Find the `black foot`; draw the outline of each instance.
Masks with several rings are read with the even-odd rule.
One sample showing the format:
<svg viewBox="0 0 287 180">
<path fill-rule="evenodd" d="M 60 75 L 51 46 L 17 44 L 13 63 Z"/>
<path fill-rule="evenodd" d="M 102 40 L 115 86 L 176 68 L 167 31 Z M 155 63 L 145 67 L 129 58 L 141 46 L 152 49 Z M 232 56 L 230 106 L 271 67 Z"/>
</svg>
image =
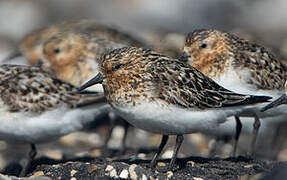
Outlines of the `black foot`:
<svg viewBox="0 0 287 180">
<path fill-rule="evenodd" d="M 28 161 L 22 170 L 20 174 L 21 177 L 23 177 L 27 174 L 30 169 L 31 165 L 37 154 L 37 150 L 35 144 L 31 144 L 31 149 L 29 153 L 29 156 Z"/>
</svg>

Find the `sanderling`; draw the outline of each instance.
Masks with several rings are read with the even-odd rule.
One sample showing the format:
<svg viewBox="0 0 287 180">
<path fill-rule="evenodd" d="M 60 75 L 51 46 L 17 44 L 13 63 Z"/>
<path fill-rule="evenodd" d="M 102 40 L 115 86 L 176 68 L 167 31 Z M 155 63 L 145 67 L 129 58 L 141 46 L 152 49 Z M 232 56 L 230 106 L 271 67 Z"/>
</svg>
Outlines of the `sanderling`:
<svg viewBox="0 0 287 180">
<path fill-rule="evenodd" d="M 70 83 L 76 86 L 80 86 L 99 72 L 97 59 L 102 55 L 107 52 L 114 49 L 126 46 L 145 46 L 144 44 L 133 37 L 112 27 L 104 25 L 82 23 L 81 26 L 76 26 L 68 31 L 63 31 L 52 36 L 43 43 L 42 67 L 52 72 L 57 78 Z M 124 137 L 126 137 L 128 130 L 128 124 L 117 116 L 112 115 L 113 112 L 110 112 L 111 121 L 118 124 L 123 125 L 125 130 Z M 102 85 L 96 85 L 89 89 L 94 91 L 103 92 Z M 112 125 L 103 147 L 106 147 L 113 127 Z M 123 149 L 125 149 L 125 138 L 123 138 Z"/>
<path fill-rule="evenodd" d="M 25 172 L 36 155 L 36 149 L 35 144 L 53 140 L 59 137 L 75 131 L 83 129 L 87 125 L 95 119 L 95 117 L 107 110 L 106 106 L 110 106 L 105 103 L 95 103 L 101 97 L 96 97 L 88 93 L 84 94 L 76 94 L 71 92 L 76 91 L 76 87 L 70 84 L 55 78 L 37 67 L 22 66 L 16 65 L 0 65 L 0 93 L 1 91 L 0 102 L 1 106 L 0 111 L 0 120 L 1 124 L 0 129 L 0 139 L 10 142 L 23 143 L 31 144 L 32 149 L 31 150 L 29 160 L 24 171 Z"/>
<path fill-rule="evenodd" d="M 3 60 L 9 62 L 10 60 L 23 55 L 27 60 L 29 65 L 34 65 L 38 63 L 42 56 L 43 48 L 43 43 L 45 42 L 54 36 L 61 33 L 70 31 L 74 31 L 76 30 L 85 34 L 88 33 L 93 33 L 98 37 L 102 37 L 108 40 L 113 41 L 116 43 L 125 43 L 129 45 L 136 46 L 142 46 L 143 43 L 135 38 L 120 30 L 116 27 L 106 25 L 98 23 L 96 20 L 90 19 L 80 19 L 82 20 L 77 20 L 61 21 L 57 23 L 35 30 L 25 36 L 21 41 L 18 49 L 14 50 L 9 56 Z"/>
<path fill-rule="evenodd" d="M 263 47 L 240 38 L 230 33 L 220 31 L 210 29 L 212 30 L 197 30 L 187 35 L 184 48 L 184 52 L 180 59 L 188 63 L 222 86 L 234 91 L 241 93 L 266 95 L 276 97 L 282 92 L 284 82 L 286 78 L 286 69 L 281 62 L 277 60 L 274 56 Z M 260 113 L 258 106 L 254 106 L 250 110 L 255 118 L 253 136 L 249 151 L 252 155 L 253 152 L 260 124 L 259 118 L 274 116 L 284 113 L 284 110 L 278 110 L 267 113 Z"/>
<path fill-rule="evenodd" d="M 64 81 L 70 82 L 72 84 L 77 86 L 82 84 L 99 72 L 97 64 L 97 58 L 104 53 L 116 48 L 119 48 L 125 46 L 124 44 L 115 43 L 104 38 L 93 37 L 93 33 L 88 33 L 84 34 L 84 36 L 82 32 L 76 32 L 65 32 L 52 37 L 43 44 L 42 67 L 49 70 L 54 74 L 60 79 Z M 97 86 L 92 88 L 100 92 L 103 91 L 101 86 Z"/>
<path fill-rule="evenodd" d="M 18 49 L 16 49 L 8 56 L 2 61 L 4 61 L 8 62 L 15 58 L 19 56 L 24 56 L 28 62 L 26 63 L 32 65 L 36 65 L 41 58 L 42 54 L 42 46 L 43 42 L 44 42 L 53 36 L 61 32 L 62 31 L 67 31 L 75 26 L 81 25 L 84 22 L 88 22 L 85 20 L 81 20 L 83 21 L 65 21 L 50 25 L 51 26 L 44 27 L 33 31 L 24 36 L 24 37 L 21 41 L 19 46 Z"/>
<path fill-rule="evenodd" d="M 150 132 L 162 134 L 162 140 L 157 153 L 154 156 L 151 162 L 151 167 L 156 166 L 156 161 L 167 141 L 169 135 L 177 135 L 176 143 L 171 161 L 168 167 L 173 167 L 177 156 L 178 151 L 183 141 L 183 134 L 187 134 L 207 130 L 212 130 L 225 121 L 226 117 L 233 116 L 243 111 L 246 106 L 253 104 L 267 101 L 271 97 L 263 96 L 255 96 L 238 94 L 222 87 L 191 66 L 176 59 L 172 59 L 147 49 L 132 47 L 124 47 L 110 52 L 104 55 L 99 59 L 101 72 L 96 76 L 78 89 L 80 91 L 97 83 L 102 83 L 107 100 L 116 112 L 134 126 Z"/>
</svg>

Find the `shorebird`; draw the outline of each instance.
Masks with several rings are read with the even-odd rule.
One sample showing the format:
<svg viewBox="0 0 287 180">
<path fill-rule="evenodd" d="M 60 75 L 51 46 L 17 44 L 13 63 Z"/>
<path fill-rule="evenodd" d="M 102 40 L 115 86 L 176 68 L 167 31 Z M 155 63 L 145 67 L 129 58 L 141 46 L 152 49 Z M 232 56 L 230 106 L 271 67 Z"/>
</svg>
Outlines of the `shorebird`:
<svg viewBox="0 0 287 180">
<path fill-rule="evenodd" d="M 170 58 L 147 49 L 132 47 L 124 47 L 110 52 L 104 55 L 99 59 L 100 63 L 100 73 L 77 90 L 81 91 L 95 84 L 100 83 L 103 85 L 105 96 L 108 102 L 117 113 L 134 126 L 147 131 L 155 133 L 162 134 L 162 140 L 158 149 L 151 162 L 151 167 L 155 167 L 157 159 L 166 143 L 168 139 L 169 135 L 177 135 L 176 143 L 172 157 L 168 168 L 172 168 L 175 162 L 178 151 L 183 141 L 183 134 L 188 134 L 208 130 L 213 131 L 217 126 L 225 121 L 227 117 L 236 115 L 244 111 L 247 106 L 254 104 L 268 101 L 271 97 L 263 96 L 255 96 L 238 94 L 222 87 L 191 66 L 176 59 Z"/>
<path fill-rule="evenodd" d="M 62 31 L 54 35 L 45 41 L 42 45 L 41 67 L 53 73 L 57 78 L 70 83 L 76 86 L 80 86 L 99 72 L 97 59 L 105 53 L 117 48 L 128 46 L 145 46 L 145 44 L 124 32 L 120 31 L 113 27 L 94 23 L 86 22 L 76 26 L 75 25 L 67 31 Z M 112 124 L 116 123 L 123 126 L 125 130 L 123 141 L 123 149 L 125 149 L 125 138 L 128 132 L 128 127 L 127 123 L 117 116 L 112 115 L 113 112 L 109 112 Z M 114 125 L 111 125 L 106 139 L 104 145 L 106 148 Z M 103 92 L 102 86 L 100 84 L 89 89 L 94 91 Z"/>
<path fill-rule="evenodd" d="M 73 31 L 77 30 L 85 33 L 96 32 L 99 38 L 101 36 L 117 43 L 125 41 L 127 43 L 134 46 L 141 46 L 142 42 L 124 32 L 119 30 L 115 27 L 102 24 L 98 23 L 96 20 L 88 19 L 80 19 L 82 20 L 77 20 L 61 21 L 33 31 L 24 36 L 19 45 L 18 49 L 14 50 L 9 56 L 4 59 L 4 61 L 8 61 L 15 58 L 19 56 L 24 56 L 27 60 L 29 65 L 33 65 L 37 64 L 42 57 L 43 48 L 43 44 L 52 37 L 65 32 Z"/>
<path fill-rule="evenodd" d="M 262 46 L 256 44 L 240 38 L 230 33 L 224 32 L 217 30 L 211 29 L 204 30 L 197 30 L 187 35 L 183 52 L 180 60 L 186 62 L 206 75 L 222 86 L 239 93 L 244 93 L 258 95 L 267 95 L 276 98 L 282 92 L 284 82 L 287 76 L 286 69 L 280 61 Z M 276 111 L 265 113 L 260 113 L 260 106 L 254 106 L 250 110 L 255 118 L 254 125 L 254 130 L 251 145 L 250 143 L 249 153 L 252 154 L 254 150 L 256 139 L 260 125 L 259 118 L 278 116 L 284 114 L 284 109 L 277 109 Z M 240 131 L 240 128 L 236 133 L 236 146 Z"/>
<path fill-rule="evenodd" d="M 30 144 L 31 148 L 29 155 L 29 159 L 27 164 L 22 172 L 22 176 L 26 172 L 35 156 L 36 156 L 36 144 L 54 140 L 57 138 L 75 131 L 82 129 L 94 120 L 99 115 L 107 110 L 106 106 L 110 106 L 100 99 L 104 97 L 100 97 L 98 93 L 91 95 L 90 93 L 82 94 L 71 93 L 76 91 L 76 87 L 68 83 L 62 81 L 37 67 L 14 65 L 0 65 L 0 102 L 1 106 L 0 111 L 0 139 L 8 142 Z"/>
</svg>

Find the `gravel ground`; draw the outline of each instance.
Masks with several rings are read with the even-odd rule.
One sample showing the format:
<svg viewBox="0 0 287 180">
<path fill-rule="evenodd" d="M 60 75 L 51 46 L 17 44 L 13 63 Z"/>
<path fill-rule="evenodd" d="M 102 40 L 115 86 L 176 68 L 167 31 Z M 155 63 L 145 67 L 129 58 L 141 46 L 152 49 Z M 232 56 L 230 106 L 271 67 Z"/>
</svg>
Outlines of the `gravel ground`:
<svg viewBox="0 0 287 180">
<path fill-rule="evenodd" d="M 194 157 L 182 158 L 177 162 L 177 166 L 172 171 L 162 172 L 162 167 L 166 165 L 169 159 L 160 160 L 156 169 L 149 168 L 149 160 L 133 159 L 120 159 L 114 160 L 101 158 L 91 159 L 93 160 L 83 159 L 80 161 L 73 162 L 71 161 L 55 165 L 39 165 L 30 175 L 33 177 L 40 175 L 48 176 L 52 179 L 85 179 L 118 178 L 129 179 L 127 178 L 136 179 L 177 179 L 181 178 L 186 179 L 242 179 L 246 178 L 253 179 L 257 179 L 264 178 L 264 176 L 268 176 L 271 171 L 277 168 L 287 168 L 287 163 L 274 162 L 270 161 L 257 160 L 250 158 L 240 156 L 235 158 L 229 158 L 225 159 L 219 158 L 210 158 Z M 82 161 L 87 160 L 89 161 Z"/>
</svg>

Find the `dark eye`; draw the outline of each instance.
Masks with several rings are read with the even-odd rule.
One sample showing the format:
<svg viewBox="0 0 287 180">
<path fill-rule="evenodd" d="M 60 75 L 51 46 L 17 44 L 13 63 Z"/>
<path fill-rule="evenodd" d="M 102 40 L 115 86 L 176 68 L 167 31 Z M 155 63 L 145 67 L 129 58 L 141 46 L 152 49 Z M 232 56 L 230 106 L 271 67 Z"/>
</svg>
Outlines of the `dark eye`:
<svg viewBox="0 0 287 180">
<path fill-rule="evenodd" d="M 206 45 L 208 44 L 204 43 L 199 46 L 202 48 L 206 48 L 208 46 Z"/>
<path fill-rule="evenodd" d="M 113 70 L 115 70 L 119 69 L 122 65 L 123 64 L 116 64 L 113 68 Z"/>
<path fill-rule="evenodd" d="M 61 51 L 59 50 L 61 49 L 57 48 L 52 51 L 56 54 L 57 54 Z"/>
</svg>

